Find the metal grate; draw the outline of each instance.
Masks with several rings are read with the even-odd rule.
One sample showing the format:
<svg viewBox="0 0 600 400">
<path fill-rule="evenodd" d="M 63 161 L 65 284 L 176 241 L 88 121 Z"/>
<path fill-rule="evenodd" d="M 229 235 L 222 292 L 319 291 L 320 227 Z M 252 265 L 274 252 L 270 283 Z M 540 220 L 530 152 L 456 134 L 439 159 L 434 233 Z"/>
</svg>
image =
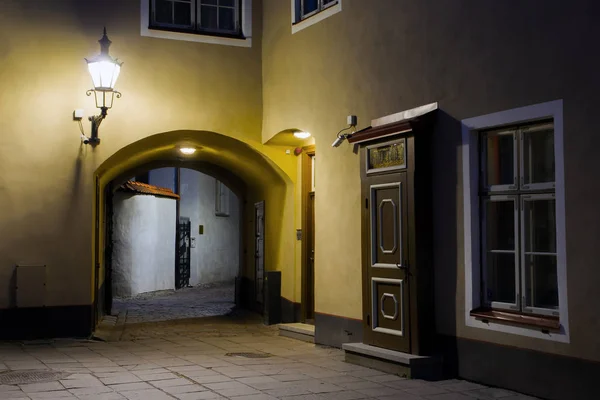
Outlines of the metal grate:
<svg viewBox="0 0 600 400">
<path fill-rule="evenodd" d="M 239 353 L 227 353 L 226 356 L 234 357 L 255 358 L 267 358 L 271 357 L 271 355 L 266 353 L 256 353 L 243 352 Z"/>
<path fill-rule="evenodd" d="M 55 381 L 67 378 L 72 373 L 68 373 L 59 371 L 35 370 L 25 370 L 23 371 L 4 371 L 0 372 L 0 384 L 11 385 L 34 383 L 39 383 Z"/>
</svg>

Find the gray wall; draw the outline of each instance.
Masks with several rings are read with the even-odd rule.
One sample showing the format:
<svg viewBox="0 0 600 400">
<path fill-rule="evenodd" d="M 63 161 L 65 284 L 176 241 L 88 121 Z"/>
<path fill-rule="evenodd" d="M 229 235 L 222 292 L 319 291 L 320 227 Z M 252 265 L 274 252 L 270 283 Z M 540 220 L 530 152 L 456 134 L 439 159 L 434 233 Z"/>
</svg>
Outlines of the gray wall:
<svg viewBox="0 0 600 400">
<path fill-rule="evenodd" d="M 154 196 L 118 192 L 114 194 L 113 235 L 113 284 L 115 297 L 123 297 L 160 290 L 174 289 L 175 231 L 176 203 L 174 199 L 154 197 Z"/>
<path fill-rule="evenodd" d="M 216 183 L 215 178 L 191 169 L 181 169 L 180 178 L 180 218 L 189 218 L 191 222 L 191 235 L 195 240 L 195 247 L 191 249 L 191 270 L 190 285 L 196 285 L 229 281 L 233 282 L 239 271 L 240 255 L 240 207 L 238 198 L 228 188 L 230 201 L 229 208 L 231 214 L 227 217 L 215 215 Z M 174 189 L 174 168 L 162 168 L 150 171 L 149 182 L 153 185 Z M 203 225 L 204 233 L 199 235 L 199 225 Z"/>
</svg>

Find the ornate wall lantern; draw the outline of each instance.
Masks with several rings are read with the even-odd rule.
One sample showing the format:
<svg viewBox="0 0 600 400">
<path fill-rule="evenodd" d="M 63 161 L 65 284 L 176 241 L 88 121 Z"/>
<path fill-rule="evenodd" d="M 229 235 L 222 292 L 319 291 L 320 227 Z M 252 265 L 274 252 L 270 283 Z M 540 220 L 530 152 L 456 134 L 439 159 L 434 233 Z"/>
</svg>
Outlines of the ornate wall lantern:
<svg viewBox="0 0 600 400">
<path fill-rule="evenodd" d="M 94 146 L 100 143 L 98 135 L 98 130 L 102 120 L 106 117 L 108 109 L 112 108 L 114 98 L 121 98 L 121 93 L 115 90 L 115 85 L 120 73 L 120 70 L 123 63 L 117 59 L 113 59 L 109 54 L 109 48 L 112 42 L 108 38 L 106 34 L 106 29 L 105 27 L 103 36 L 99 41 L 101 49 L 100 54 L 90 59 L 85 59 L 87 63 L 89 72 L 91 76 L 94 87 L 86 92 L 89 97 L 94 93 L 96 107 L 101 110 L 100 114 L 88 118 L 91 122 L 91 135 L 89 138 L 84 136 L 84 143 Z"/>
</svg>

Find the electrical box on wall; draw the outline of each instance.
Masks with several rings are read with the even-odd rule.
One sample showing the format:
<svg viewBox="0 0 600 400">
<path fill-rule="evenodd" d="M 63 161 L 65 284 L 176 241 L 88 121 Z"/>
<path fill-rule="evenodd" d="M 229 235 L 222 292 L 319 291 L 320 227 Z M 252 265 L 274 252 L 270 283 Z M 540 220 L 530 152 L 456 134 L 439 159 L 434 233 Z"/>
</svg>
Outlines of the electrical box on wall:
<svg viewBox="0 0 600 400">
<path fill-rule="evenodd" d="M 302 231 L 301 229 L 297 229 L 296 232 L 297 240 L 302 240 Z"/>
<path fill-rule="evenodd" d="M 204 227 L 203 225 L 199 225 L 199 229 L 198 231 L 199 235 L 203 235 L 204 231 Z"/>
</svg>

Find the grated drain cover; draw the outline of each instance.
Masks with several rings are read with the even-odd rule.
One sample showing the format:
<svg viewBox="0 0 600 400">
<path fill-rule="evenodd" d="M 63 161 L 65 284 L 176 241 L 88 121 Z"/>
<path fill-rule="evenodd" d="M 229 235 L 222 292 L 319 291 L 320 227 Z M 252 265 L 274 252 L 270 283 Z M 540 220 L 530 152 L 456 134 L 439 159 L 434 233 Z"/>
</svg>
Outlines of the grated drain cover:
<svg viewBox="0 0 600 400">
<path fill-rule="evenodd" d="M 23 371 L 0 371 L 0 384 L 13 385 L 19 384 L 36 383 L 49 382 L 64 379 L 73 374 L 59 371 L 33 370 L 25 370 Z"/>
<path fill-rule="evenodd" d="M 253 358 L 267 358 L 271 357 L 271 355 L 266 353 L 256 353 L 243 352 L 239 353 L 227 353 L 226 356 L 236 357 Z"/>
</svg>

